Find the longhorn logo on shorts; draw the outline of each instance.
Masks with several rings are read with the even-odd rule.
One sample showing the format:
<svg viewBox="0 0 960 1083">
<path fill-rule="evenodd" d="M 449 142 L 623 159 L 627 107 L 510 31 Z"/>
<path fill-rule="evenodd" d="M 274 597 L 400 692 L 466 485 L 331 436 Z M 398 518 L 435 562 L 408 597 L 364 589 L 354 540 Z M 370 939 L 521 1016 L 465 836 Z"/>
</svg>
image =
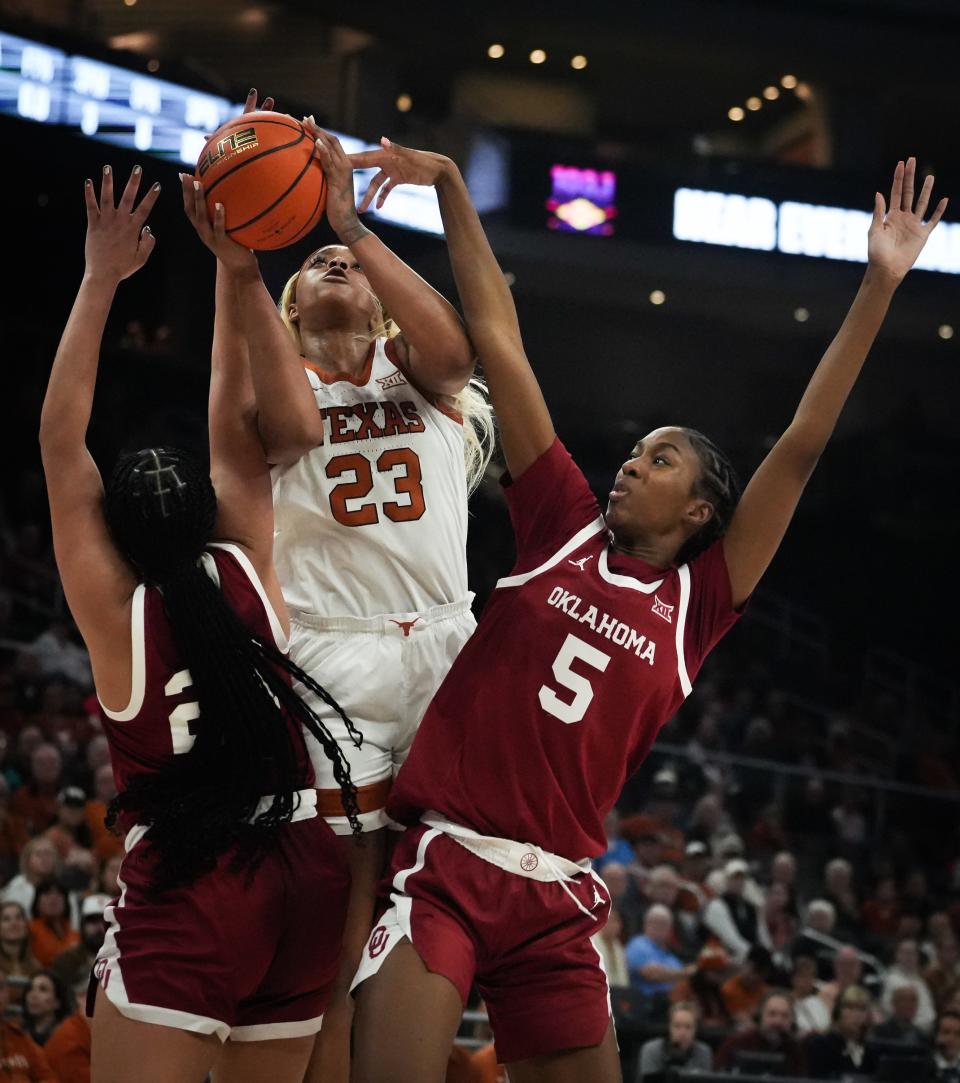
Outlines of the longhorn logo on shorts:
<svg viewBox="0 0 960 1083">
<path fill-rule="evenodd" d="M 375 958 L 384 951 L 389 937 L 388 932 L 385 926 L 379 925 L 373 931 L 370 936 L 368 948 L 368 953 L 371 958 Z"/>
<path fill-rule="evenodd" d="M 526 872 L 531 872 L 536 869 L 539 863 L 538 857 L 533 852 L 528 852 L 521 857 L 520 862 L 521 869 Z"/>
</svg>

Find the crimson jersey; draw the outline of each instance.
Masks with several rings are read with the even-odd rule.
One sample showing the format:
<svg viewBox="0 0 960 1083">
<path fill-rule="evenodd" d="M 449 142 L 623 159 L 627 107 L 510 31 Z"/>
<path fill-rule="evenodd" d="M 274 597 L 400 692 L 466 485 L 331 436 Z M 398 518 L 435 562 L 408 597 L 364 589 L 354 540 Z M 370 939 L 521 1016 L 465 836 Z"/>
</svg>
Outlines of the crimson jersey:
<svg viewBox="0 0 960 1083">
<path fill-rule="evenodd" d="M 516 536 L 518 559 L 510 575 L 499 581 L 474 634 L 466 644 L 429 707 L 390 797 L 387 812 L 401 823 L 412 823 L 428 808 L 482 834 L 533 843 L 572 860 L 600 855 L 607 846 L 602 820 L 618 798 L 624 782 L 646 757 L 660 728 L 679 709 L 706 654 L 737 619 L 721 543 L 716 543 L 687 565 L 662 570 L 612 549 L 597 500 L 560 440 L 505 489 Z"/>
<path fill-rule="evenodd" d="M 130 703 L 121 711 L 112 711 L 101 704 L 105 713 L 104 730 L 110 746 L 113 769 L 118 790 L 124 790 L 133 776 L 162 771 L 170 765 L 174 756 L 190 751 L 202 722 L 189 671 L 185 667 L 175 643 L 159 589 L 138 585 L 132 600 L 132 678 Z M 285 652 L 287 648 L 286 636 L 252 564 L 244 552 L 234 545 L 214 543 L 201 559 L 204 569 L 219 586 L 227 603 L 253 633 Z M 300 760 L 301 788 L 313 785 L 313 773 L 297 727 L 292 727 Z M 265 780 L 264 794 L 270 793 L 269 780 Z"/>
</svg>

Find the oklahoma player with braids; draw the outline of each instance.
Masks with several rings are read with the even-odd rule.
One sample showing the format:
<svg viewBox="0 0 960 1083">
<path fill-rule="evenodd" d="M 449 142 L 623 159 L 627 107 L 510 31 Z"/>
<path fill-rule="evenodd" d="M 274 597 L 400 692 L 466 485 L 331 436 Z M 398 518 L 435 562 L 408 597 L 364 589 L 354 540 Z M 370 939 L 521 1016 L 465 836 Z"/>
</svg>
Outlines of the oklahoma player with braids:
<svg viewBox="0 0 960 1083">
<path fill-rule="evenodd" d="M 151 448 L 121 457 L 105 489 L 85 444 L 104 326 L 119 282 L 143 267 L 155 244 L 145 220 L 159 193 L 158 184 L 135 206 L 141 171 L 136 166 L 115 208 L 112 173 L 104 168 L 99 203 L 91 181 L 84 186 L 88 219 L 85 274 L 55 359 L 43 407 L 40 434 L 57 562 L 68 603 L 88 647 L 119 792 L 109 809 L 126 833 L 120 898 L 106 908 L 107 935 L 95 967 L 92 1077 L 95 1083 L 159 1083 L 173 1079 L 200 1082 L 216 1062 L 226 1081 L 300 1083 L 338 970 L 350 877 L 333 832 L 318 813 L 313 773 L 300 728 L 306 726 L 330 757 L 345 806 L 358 832 L 355 792 L 339 744 L 291 686 L 293 676 L 336 711 L 330 695 L 286 658 L 287 617 L 272 561 L 273 519 L 269 470 L 251 417 L 235 411 L 233 397 L 253 400 L 244 355 L 214 353 L 210 400 L 211 477 L 193 457 L 169 447 Z"/>
<path fill-rule="evenodd" d="M 923 224 L 934 178 L 926 178 L 914 209 L 914 160 L 897 164 L 888 211 L 877 193 L 864 281 L 836 338 L 824 354 L 788 427 L 741 495 L 728 460 L 704 436 L 677 425 L 658 428 L 634 445 L 615 477 L 605 514 L 555 433 L 540 388 L 524 353 L 513 301 L 455 165 L 439 156 L 384 143 L 383 150 L 351 155 L 354 166 L 380 166 L 360 209 L 389 177 L 379 201 L 397 183 L 435 184 L 468 330 L 483 365 L 499 420 L 507 465 L 506 494 L 516 535 L 517 563 L 499 582 L 477 628 L 433 700 L 391 794 L 388 812 L 413 827 L 400 840 L 391 865 L 391 906 L 372 933 L 354 984 L 358 989 L 355 1083 L 439 1083 L 471 983 L 475 980 L 489 1010 L 499 1055 L 513 1082 L 618 1080 L 620 1071 L 604 976 L 589 937 L 606 920 L 610 899 L 588 862 L 605 850 L 603 819 L 651 747 L 658 730 L 683 702 L 706 654 L 732 625 L 771 561 L 876 336 L 896 287 L 914 263 L 945 208 L 946 199 Z"/>
<path fill-rule="evenodd" d="M 308 1080 L 345 1083 L 349 1075 L 350 983 L 372 923 L 376 885 L 385 870 L 386 796 L 430 700 L 474 626 L 466 573 L 467 496 L 483 470 L 493 442 L 489 408 L 469 383 L 474 367 L 473 350 L 453 307 L 361 224 L 356 213 L 352 168 L 339 142 L 306 119 L 328 182 L 327 220 L 342 242 L 314 251 L 286 284 L 279 313 L 261 279 L 256 256 L 224 236 L 222 210 L 211 224 L 201 193 L 190 177 L 183 178 L 186 211 L 201 238 L 218 258 L 218 279 L 236 295 L 240 320 L 217 319 L 215 340 L 223 351 L 248 348 L 255 399 L 252 409 L 274 476 L 277 570 L 292 621 L 291 656 L 308 672 L 319 673 L 364 736 L 359 749 L 335 712 L 304 694 L 343 746 L 358 793 L 363 840 L 344 840 L 353 878 L 339 994 L 327 1013 Z M 338 834 L 351 832 L 327 760 L 308 734 L 323 813 Z M 246 109 L 256 108 L 257 92 L 251 90 Z"/>
</svg>

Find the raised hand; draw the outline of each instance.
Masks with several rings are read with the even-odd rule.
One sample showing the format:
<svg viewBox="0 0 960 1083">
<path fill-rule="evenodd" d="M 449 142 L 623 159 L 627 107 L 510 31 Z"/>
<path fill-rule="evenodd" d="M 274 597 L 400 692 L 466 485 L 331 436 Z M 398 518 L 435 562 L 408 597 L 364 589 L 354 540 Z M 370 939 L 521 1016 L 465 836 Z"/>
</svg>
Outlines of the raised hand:
<svg viewBox="0 0 960 1083">
<path fill-rule="evenodd" d="M 114 282 L 118 282 L 132 275 L 145 264 L 155 245 L 155 238 L 146 222 L 149 214 L 159 195 L 160 183 L 154 184 L 138 205 L 134 206 L 142 175 L 139 164 L 133 168 L 118 205 L 114 206 L 113 169 L 108 165 L 103 168 L 99 202 L 95 191 L 93 181 L 89 179 L 85 181 L 84 193 L 87 215 L 87 230 L 85 246 L 86 274 L 90 276 Z"/>
<path fill-rule="evenodd" d="M 227 269 L 237 272 L 257 269 L 257 260 L 252 250 L 245 248 L 234 241 L 226 234 L 224 209 L 222 203 L 215 204 L 214 218 L 211 223 L 201 183 L 190 174 L 180 173 L 184 211 L 202 241 Z"/>
<path fill-rule="evenodd" d="M 355 203 L 355 193 L 353 181 L 353 166 L 337 138 L 320 128 L 311 117 L 303 117 L 303 124 L 315 141 L 314 153 L 323 168 L 328 187 L 326 214 L 329 224 L 344 244 L 350 244 L 356 237 L 360 224 Z"/>
<path fill-rule="evenodd" d="M 377 167 L 379 171 L 371 180 L 358 208 L 360 212 L 366 211 L 376 196 L 376 209 L 380 209 L 390 192 L 399 184 L 433 185 L 445 175 L 453 165 L 450 159 L 436 153 L 412 149 L 398 145 L 383 137 L 380 141 L 382 149 L 360 152 L 347 156 L 353 169 Z"/>
<path fill-rule="evenodd" d="M 251 88 L 248 93 L 243 110 L 244 114 L 256 111 L 273 111 L 275 103 L 274 98 L 270 96 L 265 97 L 262 103 L 258 105 L 258 92 L 256 88 Z"/>
<path fill-rule="evenodd" d="M 868 261 L 870 266 L 883 271 L 898 280 L 903 278 L 917 260 L 931 233 L 944 214 L 948 201 L 946 197 L 941 199 L 929 221 L 924 224 L 923 217 L 928 207 L 934 183 L 934 175 L 926 175 L 914 207 L 914 191 L 916 159 L 910 156 L 906 162 L 900 161 L 896 166 L 890 194 L 890 206 L 888 211 L 882 193 L 876 192 L 873 218 L 868 235 Z"/>
</svg>

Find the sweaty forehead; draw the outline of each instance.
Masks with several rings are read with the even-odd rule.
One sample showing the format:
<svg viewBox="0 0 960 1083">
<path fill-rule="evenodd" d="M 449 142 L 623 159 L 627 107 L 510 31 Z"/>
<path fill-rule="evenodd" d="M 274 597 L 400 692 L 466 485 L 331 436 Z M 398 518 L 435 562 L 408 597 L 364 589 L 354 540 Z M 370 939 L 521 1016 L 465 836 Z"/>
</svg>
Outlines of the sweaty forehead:
<svg viewBox="0 0 960 1083">
<path fill-rule="evenodd" d="M 331 244 L 320 247 L 309 254 L 304 261 L 303 266 L 305 266 L 318 255 L 323 254 L 341 254 L 350 255 L 350 249 L 346 246 L 335 244 Z"/>
<path fill-rule="evenodd" d="M 654 429 L 636 442 L 648 449 L 662 443 L 669 443 L 679 448 L 681 452 L 692 450 L 689 440 L 681 428 L 670 426 Z"/>
</svg>

